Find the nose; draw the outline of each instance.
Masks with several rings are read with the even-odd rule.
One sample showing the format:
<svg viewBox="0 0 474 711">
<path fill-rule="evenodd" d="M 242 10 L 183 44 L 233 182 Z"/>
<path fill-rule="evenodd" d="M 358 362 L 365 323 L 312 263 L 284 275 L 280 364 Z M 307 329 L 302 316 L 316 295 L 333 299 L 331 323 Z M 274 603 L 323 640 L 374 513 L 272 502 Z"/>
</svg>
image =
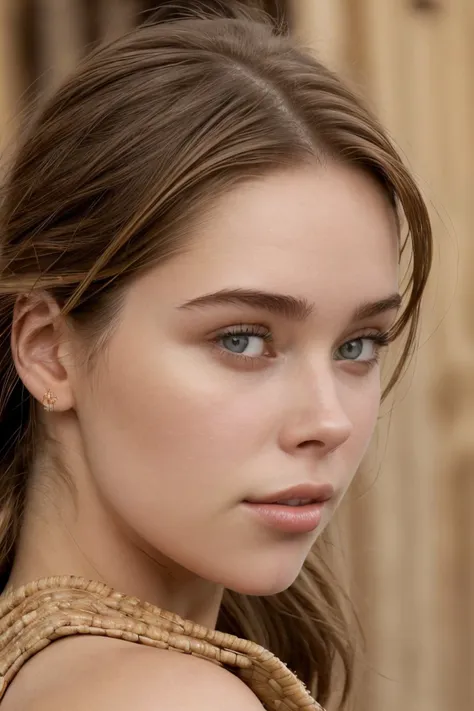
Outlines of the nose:
<svg viewBox="0 0 474 711">
<path fill-rule="evenodd" d="M 284 419 L 280 432 L 280 445 L 285 452 L 292 453 L 303 450 L 316 450 L 320 456 L 331 452 L 342 446 L 349 438 L 353 430 L 353 424 L 345 408 L 342 390 L 331 368 L 318 369 L 318 374 L 312 367 L 312 373 L 299 376 L 297 384 L 293 379 L 286 398 L 287 402 L 282 404 Z"/>
</svg>

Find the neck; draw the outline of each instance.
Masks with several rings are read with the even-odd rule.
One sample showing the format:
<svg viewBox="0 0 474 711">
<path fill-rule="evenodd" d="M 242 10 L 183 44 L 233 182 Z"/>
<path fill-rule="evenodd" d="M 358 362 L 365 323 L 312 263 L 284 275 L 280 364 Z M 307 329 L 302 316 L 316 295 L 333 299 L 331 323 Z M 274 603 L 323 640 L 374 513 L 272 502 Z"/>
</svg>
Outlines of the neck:
<svg viewBox="0 0 474 711">
<path fill-rule="evenodd" d="M 35 472 L 29 494 L 12 572 L 8 584 L 8 591 L 38 578 L 60 575 L 73 575 L 102 582 L 122 593 L 133 596 L 209 628 L 215 628 L 223 591 L 220 586 L 200 578 L 148 547 L 102 506 L 99 496 L 85 486 L 78 488 L 73 492 L 67 483 L 58 479 L 52 484 L 50 474 L 47 478 L 41 471 Z"/>
</svg>

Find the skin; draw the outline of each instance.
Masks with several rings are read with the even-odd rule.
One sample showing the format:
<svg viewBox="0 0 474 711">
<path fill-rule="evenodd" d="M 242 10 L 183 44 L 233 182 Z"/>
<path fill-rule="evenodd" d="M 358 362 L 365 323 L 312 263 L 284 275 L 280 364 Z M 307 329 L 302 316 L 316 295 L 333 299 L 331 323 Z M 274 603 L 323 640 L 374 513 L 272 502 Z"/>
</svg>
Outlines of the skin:
<svg viewBox="0 0 474 711">
<path fill-rule="evenodd" d="M 329 521 L 358 468 L 375 427 L 380 400 L 380 368 L 373 336 L 387 332 L 397 315 L 393 295 L 398 293 L 398 237 L 394 211 L 373 180 L 351 167 L 331 163 L 278 173 L 240 186 L 221 199 L 192 235 L 187 250 L 139 279 L 128 290 L 120 316 L 91 370 L 85 366 L 79 338 L 59 319 L 56 305 L 46 296 L 17 302 L 13 334 L 13 350 L 19 375 L 39 403 L 48 388 L 57 396 L 54 414 L 45 414 L 45 427 L 60 445 L 60 454 L 74 487 L 56 475 L 48 451 L 37 461 L 10 588 L 42 576 L 67 573 L 94 578 L 208 626 L 215 624 L 223 587 L 254 595 L 271 595 L 291 586 L 314 542 Z M 241 502 L 310 482 L 332 484 L 335 494 L 325 505 L 320 526 L 309 534 L 284 534 L 265 525 Z M 28 674 L 48 685 L 48 669 L 74 662 L 76 670 L 106 644 L 111 655 L 116 648 L 115 671 L 127 654 L 127 670 L 135 668 L 130 659 L 160 653 L 109 640 L 70 640 L 53 645 L 27 665 L 5 698 L 5 710 L 14 709 Z M 306 302 L 306 315 L 273 313 L 260 302 L 187 305 L 190 301 L 227 289 L 254 290 L 282 294 Z M 179 665 L 197 663 L 161 652 L 165 671 L 145 683 L 159 684 L 160 693 L 184 672 Z M 227 694 L 228 673 L 216 679 L 212 664 L 196 673 L 211 688 Z M 360 307 L 389 299 L 387 310 L 360 318 L 354 314 Z M 93 686 L 78 683 L 78 696 L 88 708 L 95 709 Z M 108 701 L 125 710 L 126 692 L 110 690 Z M 129 671 L 122 682 L 136 691 L 142 680 Z M 52 677 L 45 704 L 54 709 Z M 240 699 L 239 708 L 254 709 L 254 699 Z M 183 708 L 201 708 L 195 696 Z M 237 341 L 221 333 L 231 326 Z M 152 708 L 134 694 L 140 709 Z M 141 657 L 136 674 L 147 665 Z M 29 707 L 25 696 L 17 704 Z"/>
</svg>

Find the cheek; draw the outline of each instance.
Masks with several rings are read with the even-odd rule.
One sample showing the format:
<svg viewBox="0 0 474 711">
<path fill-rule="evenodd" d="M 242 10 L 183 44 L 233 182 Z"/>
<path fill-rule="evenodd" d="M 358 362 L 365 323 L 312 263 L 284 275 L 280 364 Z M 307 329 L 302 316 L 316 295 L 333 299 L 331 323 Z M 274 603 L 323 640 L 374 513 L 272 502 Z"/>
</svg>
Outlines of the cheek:
<svg viewBox="0 0 474 711">
<path fill-rule="evenodd" d="M 124 490 L 131 486 L 127 472 L 134 471 L 133 483 L 145 492 L 159 491 L 160 500 L 171 501 L 179 490 L 181 498 L 203 500 L 203 485 L 211 487 L 210 497 L 205 499 L 212 505 L 214 491 L 217 502 L 219 493 L 222 501 L 223 486 L 232 497 L 241 491 L 242 482 L 225 475 L 240 467 L 245 476 L 245 463 L 249 461 L 267 438 L 272 425 L 271 413 L 276 411 L 262 390 L 255 386 L 255 380 L 239 377 L 214 363 L 204 367 L 198 358 L 184 357 L 170 348 L 152 358 L 146 349 L 130 351 L 117 347 L 111 351 L 102 372 L 97 376 L 97 386 L 89 411 L 96 422 L 88 426 L 88 439 L 94 448 L 93 470 L 100 469 L 100 476 L 122 480 Z M 131 361 L 137 365 L 130 369 Z"/>
</svg>

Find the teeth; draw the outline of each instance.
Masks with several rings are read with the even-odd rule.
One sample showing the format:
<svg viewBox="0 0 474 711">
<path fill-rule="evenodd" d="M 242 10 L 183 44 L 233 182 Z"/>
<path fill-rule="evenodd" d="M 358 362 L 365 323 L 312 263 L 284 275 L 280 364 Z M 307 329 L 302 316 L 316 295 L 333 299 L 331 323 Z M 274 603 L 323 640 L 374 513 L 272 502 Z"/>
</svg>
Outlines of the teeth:
<svg viewBox="0 0 474 711">
<path fill-rule="evenodd" d="M 276 502 L 281 505 L 294 506 L 299 506 L 306 505 L 312 502 L 312 500 L 310 499 L 291 499 L 289 500 Z"/>
</svg>

